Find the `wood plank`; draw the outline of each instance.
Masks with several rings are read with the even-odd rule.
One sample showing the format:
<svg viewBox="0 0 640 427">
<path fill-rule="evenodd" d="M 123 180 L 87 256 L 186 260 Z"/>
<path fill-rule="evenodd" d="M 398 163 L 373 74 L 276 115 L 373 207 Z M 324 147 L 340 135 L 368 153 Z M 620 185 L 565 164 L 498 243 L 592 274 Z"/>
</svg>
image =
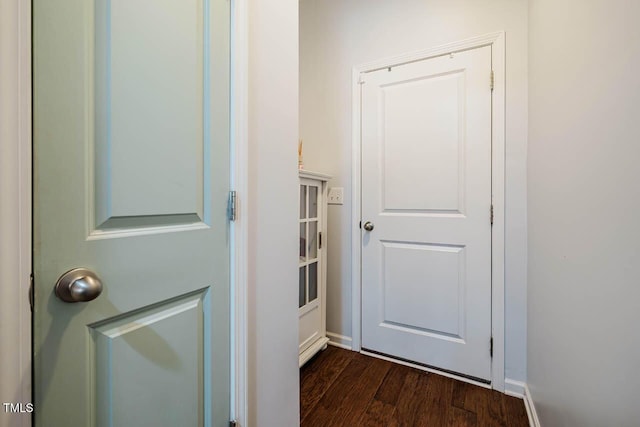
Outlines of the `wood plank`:
<svg viewBox="0 0 640 427">
<path fill-rule="evenodd" d="M 477 421 L 476 414 L 472 412 L 452 406 L 450 407 L 448 420 L 447 427 L 474 427 L 478 426 Z"/>
<path fill-rule="evenodd" d="M 465 409 L 476 414 L 478 425 L 490 427 L 506 427 L 501 395 L 499 392 L 487 389 L 471 384 L 466 383 L 462 386 L 464 389 L 464 405 L 462 409 Z"/>
<path fill-rule="evenodd" d="M 396 408 L 390 421 L 388 426 L 401 427 L 419 426 L 424 425 L 423 415 L 426 409 L 427 386 L 430 374 L 413 368 L 407 375 L 401 392 L 397 402 Z"/>
<path fill-rule="evenodd" d="M 375 395 L 389 370 L 394 365 L 390 362 L 375 358 L 370 358 L 370 364 L 358 381 L 352 388 L 352 393 L 343 402 L 339 412 L 333 419 L 329 426 L 352 426 L 357 425 L 362 418 L 367 407 Z"/>
<path fill-rule="evenodd" d="M 506 420 L 506 424 L 510 427 L 529 427 L 529 421 L 523 400 L 515 397 L 503 395 L 503 402 L 505 410 Z"/>
<path fill-rule="evenodd" d="M 301 420 L 305 418 L 334 382 L 357 353 L 349 351 L 343 351 L 337 348 L 329 346 L 327 349 L 321 352 L 302 367 L 300 375 L 300 414 Z"/>
<path fill-rule="evenodd" d="M 424 419 L 424 425 L 435 426 L 446 426 L 448 422 L 450 409 L 450 404 L 452 396 L 454 381 L 450 378 L 435 374 L 430 374 L 427 386 L 426 406 L 422 419 Z"/>
<path fill-rule="evenodd" d="M 395 410 L 396 404 L 403 387 L 406 376 L 412 369 L 398 364 L 393 364 L 384 379 L 359 422 L 359 426 L 367 427 L 386 426 L 391 419 Z"/>
<path fill-rule="evenodd" d="M 308 414 L 301 419 L 301 425 L 308 426 L 316 426 L 327 425 L 341 408 L 342 401 L 351 391 L 353 385 L 362 374 L 368 365 L 368 361 L 358 357 L 354 357 L 348 364 L 340 376 L 331 385 L 327 391 Z"/>
<path fill-rule="evenodd" d="M 430 374 L 416 370 L 415 378 L 407 378 L 393 418 L 390 425 L 405 426 L 446 426 L 449 422 L 452 396 L 454 381 L 446 377 L 435 374 Z"/>
<path fill-rule="evenodd" d="M 456 381 L 452 393 L 451 406 L 457 408 L 465 410 L 466 383 L 460 381 Z"/>
<path fill-rule="evenodd" d="M 377 392 L 374 398 L 382 402 L 395 406 L 405 381 L 407 374 L 413 371 L 413 369 L 403 365 L 397 364 L 392 364 L 383 382 Z"/>
<path fill-rule="evenodd" d="M 504 412 L 504 407 L 502 399 L 503 395 L 499 392 L 494 390 L 489 390 L 483 389 L 488 392 L 486 398 L 488 403 L 485 407 L 484 413 L 486 417 L 484 422 L 486 422 L 488 426 L 507 426 L 506 419 Z M 479 420 L 482 421 L 482 418 Z"/>
<path fill-rule="evenodd" d="M 388 425 L 391 420 L 395 410 L 395 406 L 375 399 L 370 402 L 370 403 L 357 425 L 363 427 L 383 427 Z"/>
</svg>

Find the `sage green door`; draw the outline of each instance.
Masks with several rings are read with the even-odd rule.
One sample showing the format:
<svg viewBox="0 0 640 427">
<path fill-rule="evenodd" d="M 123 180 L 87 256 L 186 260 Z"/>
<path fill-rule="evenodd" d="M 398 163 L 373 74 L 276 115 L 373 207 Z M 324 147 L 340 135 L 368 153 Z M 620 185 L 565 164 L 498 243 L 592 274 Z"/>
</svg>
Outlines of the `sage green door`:
<svg viewBox="0 0 640 427">
<path fill-rule="evenodd" d="M 34 384 L 36 425 L 58 427 L 111 426 L 228 426 L 230 394 L 229 275 L 229 227 L 226 214 L 229 178 L 229 0 L 33 0 L 34 121 Z M 54 285 L 63 273 L 80 266 L 93 272 L 99 280 L 83 279 L 62 286 L 80 301 L 96 296 L 98 280 L 104 286 L 95 300 L 65 303 L 54 292 Z"/>
</svg>

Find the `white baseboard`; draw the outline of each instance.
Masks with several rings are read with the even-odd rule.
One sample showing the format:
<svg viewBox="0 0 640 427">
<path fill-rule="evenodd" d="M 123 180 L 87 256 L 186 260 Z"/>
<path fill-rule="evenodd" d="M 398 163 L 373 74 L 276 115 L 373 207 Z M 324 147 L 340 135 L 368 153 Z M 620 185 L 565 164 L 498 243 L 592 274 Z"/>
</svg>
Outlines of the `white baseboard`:
<svg viewBox="0 0 640 427">
<path fill-rule="evenodd" d="M 524 402 L 528 417 L 529 421 L 531 427 L 541 427 L 541 426 L 535 407 L 534 402 L 529 389 L 525 383 L 524 387 L 525 391 L 524 392 Z"/>
<path fill-rule="evenodd" d="M 510 396 L 519 398 L 524 399 L 525 394 L 525 390 L 526 384 L 523 382 L 510 379 L 506 377 L 505 382 L 505 389 L 504 393 Z"/>
<path fill-rule="evenodd" d="M 530 427 L 540 427 L 540 423 L 536 411 L 530 391 L 526 383 L 507 378 L 505 381 L 505 394 L 511 396 L 523 399 L 529 421 Z"/>
<path fill-rule="evenodd" d="M 342 335 L 330 332 L 325 333 L 330 340 L 328 344 L 337 347 L 349 350 L 352 350 L 352 338 L 347 336 Z"/>
</svg>

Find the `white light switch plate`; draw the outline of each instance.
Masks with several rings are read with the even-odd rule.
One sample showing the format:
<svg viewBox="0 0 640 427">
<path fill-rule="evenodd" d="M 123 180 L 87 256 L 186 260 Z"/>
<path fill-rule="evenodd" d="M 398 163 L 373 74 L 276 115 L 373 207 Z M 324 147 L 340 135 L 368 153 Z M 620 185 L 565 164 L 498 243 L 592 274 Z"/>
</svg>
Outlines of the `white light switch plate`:
<svg viewBox="0 0 640 427">
<path fill-rule="evenodd" d="M 344 197 L 344 188 L 340 187 L 331 187 L 333 188 L 329 188 L 328 195 L 328 204 L 339 205 L 343 205 Z"/>
</svg>

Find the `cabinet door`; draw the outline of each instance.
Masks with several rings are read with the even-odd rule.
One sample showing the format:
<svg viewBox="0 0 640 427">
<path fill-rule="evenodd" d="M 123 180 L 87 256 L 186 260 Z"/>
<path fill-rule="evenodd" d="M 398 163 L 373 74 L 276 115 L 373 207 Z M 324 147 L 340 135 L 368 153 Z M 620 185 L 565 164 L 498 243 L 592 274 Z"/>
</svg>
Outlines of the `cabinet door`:
<svg viewBox="0 0 640 427">
<path fill-rule="evenodd" d="M 320 336 L 321 326 L 321 303 L 320 299 L 321 275 L 321 256 L 320 238 L 322 219 L 322 211 L 321 182 L 302 178 L 300 182 L 300 203 L 299 226 L 300 239 L 299 250 L 299 310 L 300 322 L 299 337 L 300 351 L 302 352 Z"/>
</svg>

